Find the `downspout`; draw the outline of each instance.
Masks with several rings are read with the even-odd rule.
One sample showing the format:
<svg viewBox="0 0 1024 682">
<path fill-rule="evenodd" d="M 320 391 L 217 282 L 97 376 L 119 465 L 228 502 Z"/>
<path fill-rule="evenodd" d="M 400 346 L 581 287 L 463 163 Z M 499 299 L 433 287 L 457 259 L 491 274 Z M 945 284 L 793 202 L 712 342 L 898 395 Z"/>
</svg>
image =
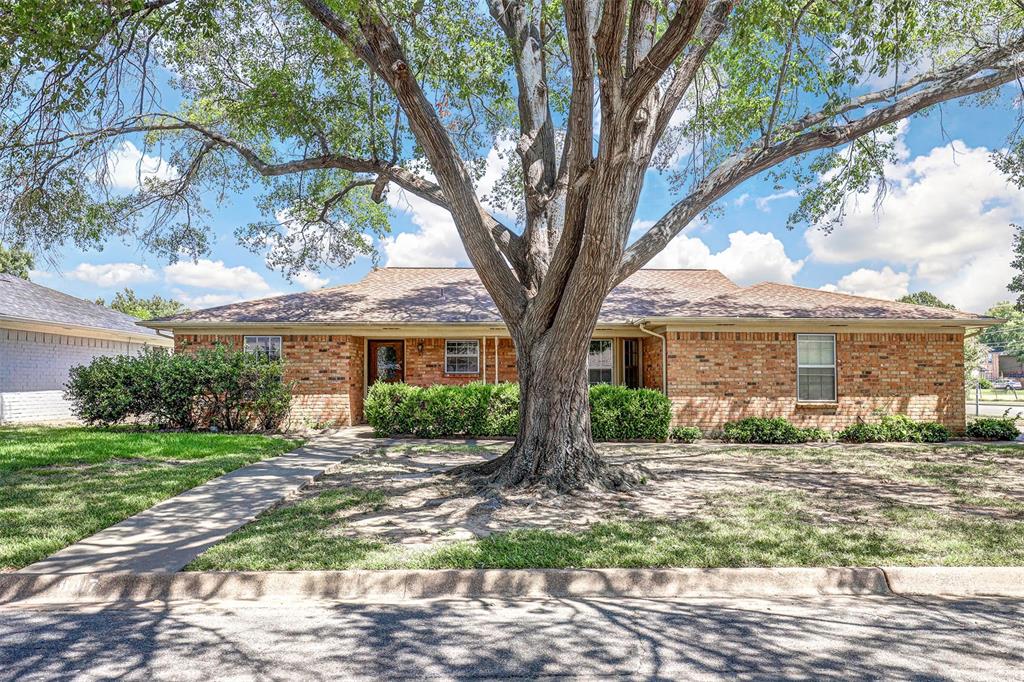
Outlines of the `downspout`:
<svg viewBox="0 0 1024 682">
<path fill-rule="evenodd" d="M 662 347 L 662 392 L 668 397 L 667 374 L 667 339 L 665 335 L 654 332 L 645 328 L 645 322 L 640 320 L 637 324 L 640 331 L 660 339 Z"/>
</svg>

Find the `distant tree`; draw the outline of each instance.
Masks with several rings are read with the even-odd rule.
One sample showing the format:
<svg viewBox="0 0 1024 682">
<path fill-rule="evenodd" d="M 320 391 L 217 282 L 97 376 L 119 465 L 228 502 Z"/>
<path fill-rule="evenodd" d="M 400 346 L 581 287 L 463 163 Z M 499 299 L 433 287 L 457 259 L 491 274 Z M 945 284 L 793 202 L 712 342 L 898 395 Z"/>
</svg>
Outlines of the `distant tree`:
<svg viewBox="0 0 1024 682">
<path fill-rule="evenodd" d="M 110 304 L 110 308 L 126 314 L 143 320 L 174 315 L 188 311 L 187 307 L 178 301 L 157 295 L 147 298 L 139 298 L 132 288 L 127 288 L 122 292 L 118 292 Z M 104 298 L 97 298 L 96 303 L 100 305 L 106 305 Z"/>
<path fill-rule="evenodd" d="M 930 292 L 926 291 L 920 291 L 905 295 L 897 300 L 898 302 L 914 304 L 947 309 L 955 309 L 954 305 L 946 303 Z"/>
<path fill-rule="evenodd" d="M 1013 243 L 1014 258 L 1011 263 L 1012 266 L 1017 272 L 1009 284 L 1007 288 L 1018 295 L 1016 306 L 1019 310 L 1024 310 L 1024 226 L 1017 225 L 1013 225 L 1015 232 Z"/>
<path fill-rule="evenodd" d="M 1007 301 L 999 303 L 992 307 L 985 314 L 989 316 L 1005 319 L 1004 323 L 997 326 L 987 328 L 979 337 L 982 343 L 992 348 L 998 349 L 1024 359 L 1024 312 L 1018 309 L 1015 304 Z"/>
<path fill-rule="evenodd" d="M 980 383 L 981 375 L 979 370 L 982 366 L 986 350 L 983 344 L 979 341 L 977 337 L 971 337 L 964 340 L 964 370 L 965 386 L 973 389 L 976 385 Z"/>
<path fill-rule="evenodd" d="M 28 280 L 30 271 L 34 266 L 34 258 L 32 254 L 22 249 L 15 247 L 7 248 L 0 244 L 0 273 L 9 274 Z"/>
</svg>

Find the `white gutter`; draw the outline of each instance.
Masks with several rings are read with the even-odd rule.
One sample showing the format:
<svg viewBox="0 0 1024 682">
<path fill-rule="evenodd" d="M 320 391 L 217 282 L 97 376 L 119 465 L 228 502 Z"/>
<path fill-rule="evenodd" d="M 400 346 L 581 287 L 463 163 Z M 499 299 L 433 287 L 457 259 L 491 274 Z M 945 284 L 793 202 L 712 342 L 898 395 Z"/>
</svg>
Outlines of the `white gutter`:
<svg viewBox="0 0 1024 682">
<path fill-rule="evenodd" d="M 644 328 L 645 321 L 641 321 L 636 324 L 640 331 L 660 339 L 662 343 L 662 389 L 664 394 L 668 396 L 667 375 L 667 338 L 663 335 Z M 643 352 L 641 348 L 641 359 Z"/>
</svg>

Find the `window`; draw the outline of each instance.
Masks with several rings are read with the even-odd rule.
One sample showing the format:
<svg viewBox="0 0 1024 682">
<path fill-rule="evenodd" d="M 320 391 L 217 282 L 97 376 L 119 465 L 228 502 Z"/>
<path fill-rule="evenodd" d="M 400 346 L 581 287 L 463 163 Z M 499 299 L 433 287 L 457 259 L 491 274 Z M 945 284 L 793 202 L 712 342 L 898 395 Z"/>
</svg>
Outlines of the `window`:
<svg viewBox="0 0 1024 682">
<path fill-rule="evenodd" d="M 448 340 L 445 346 L 445 372 L 449 374 L 479 374 L 479 340 Z"/>
<path fill-rule="evenodd" d="M 244 336 L 244 351 L 255 353 L 262 355 L 270 360 L 277 360 L 281 359 L 282 353 L 282 340 L 280 336 Z"/>
<path fill-rule="evenodd" d="M 611 340 L 605 339 L 595 339 L 590 341 L 587 365 L 588 369 L 588 380 L 590 385 L 603 384 L 611 384 L 613 379 L 613 345 Z"/>
<path fill-rule="evenodd" d="M 797 334 L 797 379 L 798 401 L 817 402 L 828 402 L 836 400 L 835 334 Z"/>
</svg>

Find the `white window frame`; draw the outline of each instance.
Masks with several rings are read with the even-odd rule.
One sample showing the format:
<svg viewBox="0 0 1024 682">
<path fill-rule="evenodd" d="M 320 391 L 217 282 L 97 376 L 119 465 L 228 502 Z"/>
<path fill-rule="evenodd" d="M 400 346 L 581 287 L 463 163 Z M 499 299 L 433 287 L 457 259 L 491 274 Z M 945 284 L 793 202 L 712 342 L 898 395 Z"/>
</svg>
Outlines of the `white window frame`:
<svg viewBox="0 0 1024 682">
<path fill-rule="evenodd" d="M 444 366 L 445 374 L 456 375 L 475 375 L 480 374 L 480 343 L 479 339 L 445 339 L 445 362 Z M 475 368 L 471 370 L 454 370 L 449 368 L 449 358 L 469 358 L 471 357 L 475 360 Z M 475 351 L 473 355 L 458 353 L 450 353 L 449 344 L 472 344 Z"/>
<path fill-rule="evenodd" d="M 587 365 L 588 381 L 588 385 L 614 384 L 615 378 L 615 345 L 613 339 L 601 338 L 592 338 L 588 345 Z M 609 354 L 608 352 L 609 362 L 607 366 L 592 367 L 590 363 L 590 345 L 596 342 L 609 343 Z M 591 369 L 609 372 L 609 381 L 592 382 L 590 376 Z"/>
<path fill-rule="evenodd" d="M 797 401 L 801 403 L 831 403 L 837 401 L 838 389 L 837 348 L 836 334 L 827 333 L 796 334 L 797 375 L 796 386 Z M 800 383 L 799 378 L 801 369 L 831 369 L 833 374 L 833 393 L 831 398 L 815 399 L 800 398 Z M 831 364 L 806 364 L 801 362 L 800 355 L 800 340 L 808 337 L 819 338 L 831 338 L 833 351 Z"/>
<path fill-rule="evenodd" d="M 283 359 L 283 344 L 281 336 L 263 335 L 248 335 L 243 337 L 243 348 L 246 352 L 263 354 L 266 358 L 274 361 Z M 276 344 L 277 356 L 273 358 L 272 354 L 274 345 Z M 265 346 L 260 345 L 265 341 Z"/>
</svg>

